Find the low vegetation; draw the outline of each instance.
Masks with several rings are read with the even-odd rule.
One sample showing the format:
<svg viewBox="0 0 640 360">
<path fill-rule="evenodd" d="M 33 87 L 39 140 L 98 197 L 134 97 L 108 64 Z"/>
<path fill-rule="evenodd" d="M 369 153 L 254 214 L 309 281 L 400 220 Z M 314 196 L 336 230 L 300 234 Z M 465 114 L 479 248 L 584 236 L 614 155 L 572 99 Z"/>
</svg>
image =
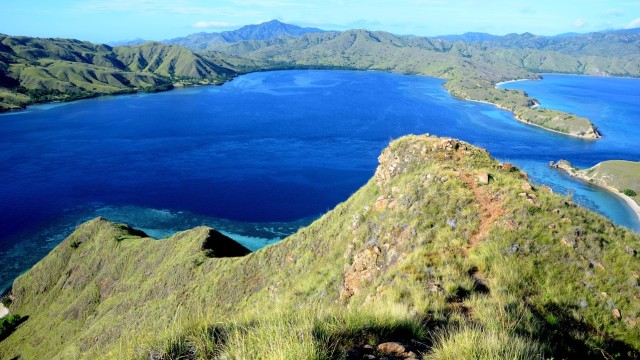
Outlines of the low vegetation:
<svg viewBox="0 0 640 360">
<path fill-rule="evenodd" d="M 23 320 L 20 315 L 16 314 L 11 314 L 5 317 L 0 318 L 0 341 L 4 339 L 12 333 L 15 329 L 21 322 Z"/>
<path fill-rule="evenodd" d="M 640 198 L 637 193 L 640 192 L 640 162 L 617 160 L 612 160 L 601 162 L 590 168 L 586 169 L 578 169 L 565 160 L 561 160 L 551 166 L 561 169 L 573 177 L 578 178 L 596 185 L 604 187 L 614 191 L 618 191 L 628 196 L 634 200 L 640 206 Z"/>
<path fill-rule="evenodd" d="M 140 91 L 152 92 L 170 90 L 175 84 L 180 86 L 198 84 L 219 84 L 238 74 L 227 62 L 223 62 L 218 59 L 194 53 L 185 48 L 151 42 L 133 46 L 111 48 L 106 45 L 97 45 L 76 40 L 60 39 L 46 39 L 0 35 L 0 111 L 24 108 L 27 104 L 54 101 L 67 101 L 101 95 L 129 93 Z"/>
<path fill-rule="evenodd" d="M 633 197 L 637 196 L 637 192 L 631 189 L 623 189 L 621 192 L 626 195 L 632 197 Z"/>
<path fill-rule="evenodd" d="M 639 236 L 594 213 L 576 206 L 571 200 L 530 184 L 526 175 L 510 165 L 497 163 L 483 150 L 457 140 L 422 136 L 409 136 L 392 142 L 382 154 L 374 177 L 354 195 L 309 226 L 284 240 L 250 254 L 216 252 L 216 244 L 233 241 L 203 226 L 157 241 L 124 225 L 97 218 L 82 225 L 44 259 L 13 283 L 11 311 L 29 317 L 0 343 L 1 358 L 102 358 L 175 359 L 179 358 L 280 359 L 439 358 L 519 359 L 544 358 L 632 358 L 640 356 L 640 279 Z"/>
</svg>

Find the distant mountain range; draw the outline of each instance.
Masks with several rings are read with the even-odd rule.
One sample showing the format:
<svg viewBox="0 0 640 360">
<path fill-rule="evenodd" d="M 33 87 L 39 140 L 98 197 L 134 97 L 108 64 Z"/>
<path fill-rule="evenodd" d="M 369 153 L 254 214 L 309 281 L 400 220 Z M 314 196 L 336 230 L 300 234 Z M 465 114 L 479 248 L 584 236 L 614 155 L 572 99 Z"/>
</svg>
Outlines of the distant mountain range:
<svg viewBox="0 0 640 360">
<path fill-rule="evenodd" d="M 164 44 L 178 45 L 186 47 L 193 50 L 208 50 L 212 44 L 231 43 L 248 40 L 268 40 L 276 38 L 289 37 L 296 37 L 311 33 L 322 33 L 326 31 L 316 28 L 301 27 L 294 25 L 286 24 L 276 20 L 271 21 L 255 25 L 247 25 L 237 30 L 214 33 L 201 32 L 178 38 L 163 41 Z"/>
<path fill-rule="evenodd" d="M 534 36 L 535 37 L 547 39 L 560 39 L 565 38 L 588 37 L 598 34 L 612 33 L 617 34 L 640 34 L 640 28 L 635 28 L 633 29 L 607 30 L 589 33 L 585 33 L 569 32 L 550 36 L 536 35 L 529 33 L 518 34 L 514 33 L 508 34 L 503 36 L 480 32 L 469 32 L 459 35 L 443 35 L 435 36 L 435 38 L 451 41 L 476 42 L 495 41 L 499 42 L 504 39 L 514 38 L 519 36 L 526 37 Z"/>
<path fill-rule="evenodd" d="M 126 40 L 110 42 L 107 44 L 110 46 L 129 46 L 141 44 L 149 41 L 151 40 L 147 40 L 140 38 L 136 38 L 131 40 Z"/>
</svg>

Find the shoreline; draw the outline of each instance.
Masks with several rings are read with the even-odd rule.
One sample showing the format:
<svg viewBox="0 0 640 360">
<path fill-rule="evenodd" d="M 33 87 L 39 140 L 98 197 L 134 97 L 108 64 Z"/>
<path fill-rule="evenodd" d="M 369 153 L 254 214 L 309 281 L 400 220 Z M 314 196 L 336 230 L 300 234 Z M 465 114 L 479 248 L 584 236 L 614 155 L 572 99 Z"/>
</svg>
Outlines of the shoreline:
<svg viewBox="0 0 640 360">
<path fill-rule="evenodd" d="M 593 141 L 598 140 L 601 136 L 597 138 L 589 138 L 581 136 L 568 133 L 562 132 L 552 129 L 547 128 L 537 124 L 525 121 L 517 116 L 514 112 L 501 106 L 497 104 L 486 101 L 470 99 L 466 98 L 459 98 L 465 101 L 469 101 L 481 103 L 491 105 L 500 109 L 508 112 L 512 114 L 517 121 L 526 125 L 532 126 L 548 131 L 556 133 L 562 135 L 580 139 L 589 141 Z M 540 104 L 536 104 L 535 107 L 541 106 Z"/>
<path fill-rule="evenodd" d="M 626 195 L 611 185 L 599 183 L 594 181 L 592 183 L 591 179 L 579 173 L 580 169 L 575 168 L 569 169 L 552 162 L 554 164 L 549 166 L 564 173 L 568 175 L 572 178 L 577 179 L 583 182 L 591 185 L 596 186 L 609 192 L 616 196 L 620 199 L 624 201 L 633 214 L 634 213 L 639 223 L 640 221 L 640 204 L 636 203 L 632 198 Z"/>
<path fill-rule="evenodd" d="M 572 177 L 579 179 L 584 182 L 597 186 L 610 192 L 618 197 L 623 200 L 636 216 L 639 222 L 640 220 L 640 205 L 637 203 L 630 197 L 621 192 L 617 189 L 612 186 L 589 181 L 589 179 L 578 174 L 578 175 Z"/>
</svg>

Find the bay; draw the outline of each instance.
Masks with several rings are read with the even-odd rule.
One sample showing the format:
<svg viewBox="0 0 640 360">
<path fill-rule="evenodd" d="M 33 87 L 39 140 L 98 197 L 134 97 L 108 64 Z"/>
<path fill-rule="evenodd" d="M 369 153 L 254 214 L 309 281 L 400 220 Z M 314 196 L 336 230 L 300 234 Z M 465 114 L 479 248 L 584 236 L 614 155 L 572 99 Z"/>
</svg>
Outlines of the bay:
<svg viewBox="0 0 640 360">
<path fill-rule="evenodd" d="M 390 140 L 413 132 L 455 137 L 486 148 L 498 159 L 512 163 L 528 172 L 535 183 L 549 185 L 558 193 L 571 195 L 575 202 L 608 216 L 617 223 L 639 231 L 638 221 L 620 199 L 598 188 L 577 182 L 547 167 L 548 162 L 563 158 L 583 167 L 609 158 L 640 159 L 640 150 L 623 144 L 638 142 L 639 126 L 633 119 L 622 119 L 628 131 L 613 133 L 603 127 L 605 139 L 595 142 L 575 139 L 519 123 L 509 113 L 489 105 L 453 99 L 442 87 L 441 79 L 374 72 L 337 71 L 280 71 L 247 74 L 219 87 L 196 87 L 155 94 L 135 94 L 32 107 L 22 112 L 0 115 L 0 289 L 6 288 L 15 277 L 45 255 L 81 222 L 97 216 L 128 223 L 158 238 L 198 225 L 210 225 L 228 234 L 254 250 L 285 237 L 346 199 L 371 177 L 377 164 L 377 156 Z"/>
</svg>

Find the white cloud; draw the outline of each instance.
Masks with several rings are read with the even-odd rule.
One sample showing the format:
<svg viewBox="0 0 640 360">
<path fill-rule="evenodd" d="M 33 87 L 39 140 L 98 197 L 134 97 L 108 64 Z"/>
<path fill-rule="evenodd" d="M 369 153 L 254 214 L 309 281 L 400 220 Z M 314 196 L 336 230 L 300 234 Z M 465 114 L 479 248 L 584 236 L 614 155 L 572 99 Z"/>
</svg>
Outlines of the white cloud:
<svg viewBox="0 0 640 360">
<path fill-rule="evenodd" d="M 606 11 L 606 15 L 611 16 L 622 16 L 623 14 L 620 10 L 614 9 L 609 9 Z"/>
<path fill-rule="evenodd" d="M 199 21 L 191 25 L 195 28 L 203 29 L 206 28 L 227 28 L 236 26 L 237 25 L 228 22 L 214 21 Z"/>
<path fill-rule="evenodd" d="M 587 25 L 587 21 L 583 19 L 577 19 L 574 23 L 573 25 L 576 27 L 583 27 Z"/>
<path fill-rule="evenodd" d="M 637 18 L 633 20 L 623 27 L 626 29 L 631 29 L 640 27 L 640 18 Z"/>
</svg>

